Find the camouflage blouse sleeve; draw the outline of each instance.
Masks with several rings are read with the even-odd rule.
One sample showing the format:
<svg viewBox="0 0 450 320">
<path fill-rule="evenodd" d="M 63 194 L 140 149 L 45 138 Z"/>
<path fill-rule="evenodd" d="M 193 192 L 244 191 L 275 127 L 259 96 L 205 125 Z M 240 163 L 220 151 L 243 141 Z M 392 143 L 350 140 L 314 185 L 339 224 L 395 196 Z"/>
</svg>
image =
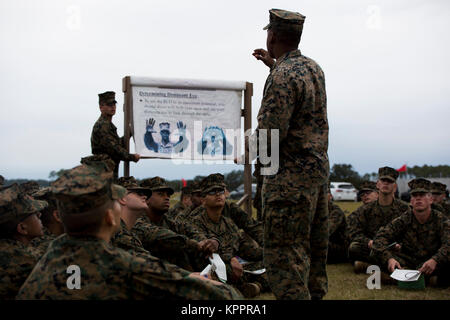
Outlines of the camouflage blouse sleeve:
<svg viewBox="0 0 450 320">
<path fill-rule="evenodd" d="M 132 230 L 133 233 L 138 237 L 145 249 L 151 252 L 154 247 L 171 249 L 172 248 L 181 248 L 186 247 L 187 237 L 176 233 L 170 230 L 165 228 L 159 227 L 150 223 L 142 222 L 139 218 Z"/>
<path fill-rule="evenodd" d="M 247 214 L 247 212 L 242 209 L 232 202 L 230 205 L 230 216 L 237 226 L 242 229 L 256 241 L 259 245 L 263 244 L 264 231 L 263 230 L 262 223 L 256 220 L 252 217 Z"/>
<path fill-rule="evenodd" d="M 405 212 L 405 213 L 395 219 L 385 226 L 380 228 L 375 237 L 372 248 L 373 253 L 377 258 L 381 260 L 383 264 L 387 264 L 388 260 L 394 257 L 392 249 L 393 247 L 386 249 L 389 245 L 396 241 L 399 236 L 402 235 L 410 223 L 411 216 L 409 212 Z"/>
<path fill-rule="evenodd" d="M 101 145 L 102 152 L 107 154 L 114 159 L 118 159 L 126 161 L 130 161 L 134 160 L 134 156 L 127 152 L 127 151 L 123 146 L 123 140 L 119 138 L 115 133 L 114 135 L 112 124 L 105 121 L 97 122 L 94 127 L 91 140 L 93 145 Z M 96 152 L 94 149 L 92 153 Z"/>
<path fill-rule="evenodd" d="M 132 281 L 134 293 L 134 298 L 139 299 L 144 298 L 149 299 L 204 300 L 223 300 L 242 299 L 242 296 L 234 289 L 230 286 L 226 285 L 216 285 L 210 282 L 180 274 L 180 273 L 167 270 L 156 270 L 152 267 L 142 267 L 145 263 L 141 263 L 133 268 Z"/>
<path fill-rule="evenodd" d="M 354 242 L 367 243 L 371 240 L 364 234 L 364 230 L 363 225 L 366 223 L 363 208 L 366 206 L 363 206 L 358 208 L 358 209 L 348 216 L 347 223 L 348 221 L 348 233 L 350 242 Z"/>
<path fill-rule="evenodd" d="M 191 239 L 198 241 L 206 240 L 206 236 L 194 225 L 188 221 L 179 219 L 175 219 L 167 217 L 167 222 L 171 225 L 171 229 L 176 231 L 176 232 L 184 235 Z"/>
<path fill-rule="evenodd" d="M 339 227 L 345 220 L 345 215 L 343 211 L 336 205 L 332 203 L 329 207 L 329 235 L 334 234 Z"/>
<path fill-rule="evenodd" d="M 295 107 L 295 102 L 299 100 L 298 98 L 301 93 L 301 86 L 296 85 L 299 83 L 298 79 L 291 79 L 290 75 L 285 72 L 282 68 L 281 70 L 273 70 L 267 81 L 262 105 L 258 117 L 258 129 L 278 129 L 279 131 L 279 144 L 287 137 L 291 117 Z M 270 141 L 270 130 L 267 133 L 268 141 Z"/>
<path fill-rule="evenodd" d="M 441 242 L 441 246 L 438 251 L 432 258 L 439 264 L 448 264 L 449 262 L 450 250 L 450 219 L 446 218 L 443 214 L 441 215 L 442 219 L 442 224 L 440 230 L 439 230 Z"/>
</svg>

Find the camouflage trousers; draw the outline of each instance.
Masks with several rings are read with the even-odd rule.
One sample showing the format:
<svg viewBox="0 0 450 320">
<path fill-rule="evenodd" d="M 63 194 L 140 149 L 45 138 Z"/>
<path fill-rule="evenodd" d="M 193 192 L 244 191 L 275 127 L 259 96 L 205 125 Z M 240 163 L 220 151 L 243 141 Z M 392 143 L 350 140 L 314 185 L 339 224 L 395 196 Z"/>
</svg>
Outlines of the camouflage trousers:
<svg viewBox="0 0 450 320">
<path fill-rule="evenodd" d="M 347 262 L 348 260 L 348 247 L 346 243 L 338 243 L 329 241 L 328 247 L 327 262 L 327 263 L 331 264 L 336 263 L 340 263 Z"/>
<path fill-rule="evenodd" d="M 264 265 L 267 271 L 268 282 L 277 299 L 289 300 L 310 299 L 321 299 L 328 291 L 328 282 L 326 270 L 326 265 L 328 245 L 328 215 L 327 186 L 323 185 L 318 187 L 295 190 L 295 203 L 290 196 L 290 201 L 277 200 L 279 196 L 271 194 L 263 188 L 264 247 Z"/>
<path fill-rule="evenodd" d="M 371 256 L 371 251 L 368 246 L 367 243 L 363 243 L 358 241 L 355 241 L 350 243 L 348 250 L 348 254 L 349 258 L 352 263 L 355 261 L 361 261 L 366 262 L 372 264 L 377 264 L 377 260 L 372 254 Z"/>
</svg>

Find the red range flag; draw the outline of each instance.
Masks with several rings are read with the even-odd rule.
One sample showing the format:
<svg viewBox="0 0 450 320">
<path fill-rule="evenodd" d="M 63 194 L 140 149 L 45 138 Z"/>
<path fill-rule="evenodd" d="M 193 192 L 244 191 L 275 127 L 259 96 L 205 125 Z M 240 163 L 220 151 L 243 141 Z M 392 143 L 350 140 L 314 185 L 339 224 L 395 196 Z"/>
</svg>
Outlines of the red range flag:
<svg viewBox="0 0 450 320">
<path fill-rule="evenodd" d="M 402 167 L 396 170 L 399 172 L 407 172 L 407 168 L 406 164 L 402 166 Z"/>
<path fill-rule="evenodd" d="M 182 187 L 186 187 L 187 185 L 187 181 L 183 178 L 181 179 L 182 183 Z"/>
</svg>

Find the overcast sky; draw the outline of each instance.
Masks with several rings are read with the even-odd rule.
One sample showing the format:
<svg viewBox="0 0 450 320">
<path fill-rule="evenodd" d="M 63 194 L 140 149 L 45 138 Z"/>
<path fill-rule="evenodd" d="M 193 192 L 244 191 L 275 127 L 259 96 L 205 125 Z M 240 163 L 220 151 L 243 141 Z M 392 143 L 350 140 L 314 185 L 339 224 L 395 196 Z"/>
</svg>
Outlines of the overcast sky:
<svg viewBox="0 0 450 320">
<path fill-rule="evenodd" d="M 265 48 L 266 32 L 262 29 L 269 21 L 269 8 L 280 8 L 299 12 L 306 16 L 300 48 L 303 54 L 317 61 L 325 72 L 328 101 L 328 116 L 330 125 L 329 154 L 331 164 L 350 163 L 361 174 L 376 171 L 382 166 L 450 164 L 449 120 L 450 116 L 449 46 L 448 35 L 450 28 L 450 1 L 399 0 L 393 1 L 366 0 L 241 1 L 195 1 L 129 1 L 0 0 L 0 143 L 1 147 L 0 172 L 5 178 L 47 179 L 50 171 L 77 166 L 81 157 L 91 154 L 90 139 L 92 127 L 99 115 L 98 93 L 110 90 L 116 91 L 118 103 L 117 113 L 113 121 L 123 135 L 122 78 L 128 75 L 153 77 L 248 81 L 254 84 L 252 127 L 256 127 L 256 118 L 268 69 L 251 55 L 255 48 Z M 215 172 L 225 173 L 242 167 L 233 164 L 176 166 L 169 161 L 147 159 L 131 165 L 131 174 L 138 178 L 159 175 L 169 179 L 190 178 Z"/>
</svg>

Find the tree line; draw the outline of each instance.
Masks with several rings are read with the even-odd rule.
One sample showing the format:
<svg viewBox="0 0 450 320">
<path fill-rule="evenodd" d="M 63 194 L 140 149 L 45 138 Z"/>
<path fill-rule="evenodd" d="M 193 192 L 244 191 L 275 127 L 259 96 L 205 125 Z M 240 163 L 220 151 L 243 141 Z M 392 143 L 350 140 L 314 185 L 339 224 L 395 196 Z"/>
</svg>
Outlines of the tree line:
<svg viewBox="0 0 450 320">
<path fill-rule="evenodd" d="M 330 171 L 330 181 L 335 181 L 350 182 L 354 185 L 356 189 L 359 189 L 361 183 L 368 180 L 372 181 L 376 181 L 378 178 L 378 172 L 367 173 L 361 176 L 359 173 L 354 170 L 351 164 L 334 164 Z M 399 173 L 400 178 L 412 179 L 421 177 L 422 178 L 446 178 L 450 177 L 450 166 L 446 165 L 430 166 L 426 165 L 422 166 L 417 166 L 412 167 L 407 167 L 407 171 Z"/>
<path fill-rule="evenodd" d="M 362 181 L 369 180 L 376 181 L 378 177 L 378 172 L 366 173 L 361 175 L 356 171 L 353 168 L 351 164 L 334 164 L 330 171 L 330 181 L 343 182 L 351 182 L 358 190 Z M 416 178 L 420 177 L 427 178 L 446 178 L 450 177 L 450 166 L 446 165 L 430 166 L 426 165 L 422 166 L 417 166 L 412 167 L 408 167 L 406 173 L 400 173 L 400 177 L 409 178 Z M 231 191 L 235 190 L 244 183 L 244 170 L 234 170 L 224 175 L 225 182 L 230 192 Z M 51 171 L 49 175 L 49 180 L 41 179 L 35 180 L 41 187 L 45 187 L 49 186 L 51 182 L 59 177 L 63 173 L 64 169 L 61 169 L 57 171 Z M 182 187 L 182 179 L 177 179 L 175 180 L 167 180 L 168 185 L 176 191 L 180 191 Z M 9 185 L 16 183 L 20 184 L 32 180 L 30 179 L 5 179 L 4 184 Z M 205 176 L 199 175 L 185 181 L 189 184 L 195 181 L 201 181 Z M 256 182 L 254 177 L 252 177 L 254 183 Z M 137 179 L 139 182 L 144 179 Z"/>
</svg>

